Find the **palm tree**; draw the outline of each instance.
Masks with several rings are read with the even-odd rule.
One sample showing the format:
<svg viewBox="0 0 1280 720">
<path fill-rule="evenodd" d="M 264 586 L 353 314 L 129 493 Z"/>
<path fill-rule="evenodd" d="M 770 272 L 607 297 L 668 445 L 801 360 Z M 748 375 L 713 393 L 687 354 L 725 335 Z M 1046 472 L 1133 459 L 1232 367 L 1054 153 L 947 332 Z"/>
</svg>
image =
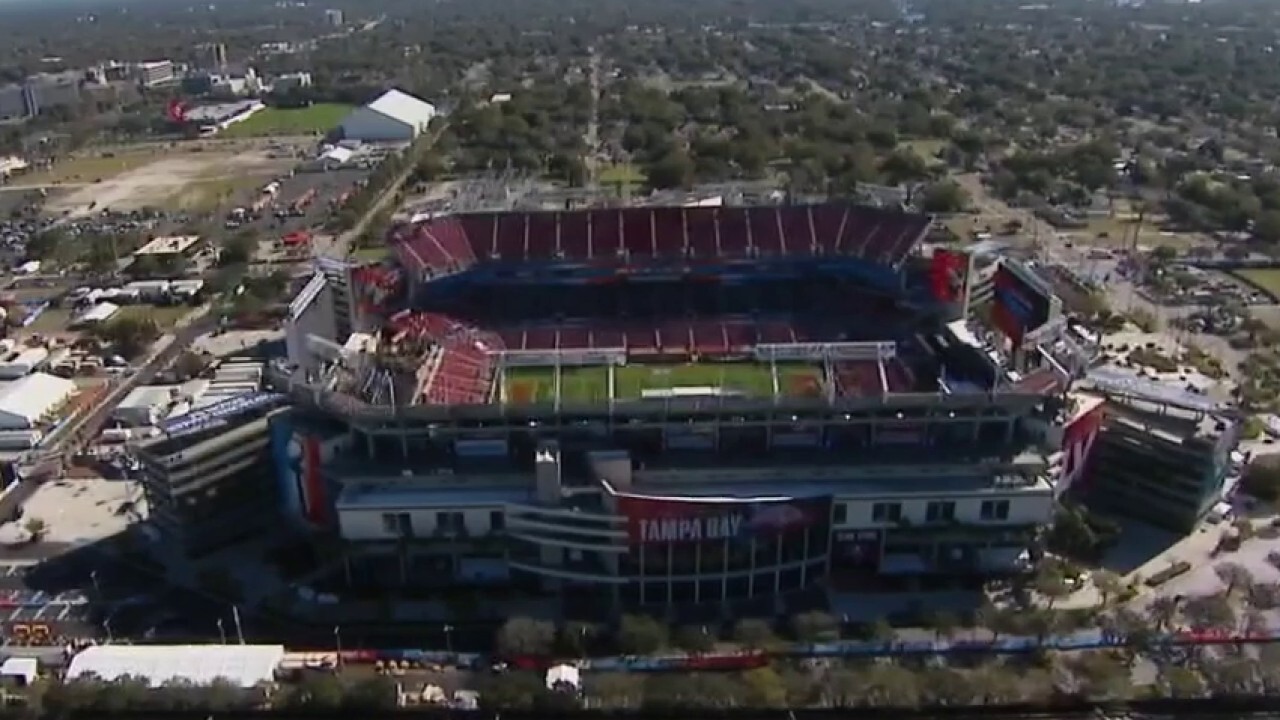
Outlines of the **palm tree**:
<svg viewBox="0 0 1280 720">
<path fill-rule="evenodd" d="M 39 518 L 32 517 L 25 522 L 24 528 L 28 534 L 32 543 L 39 543 L 48 535 L 48 526 L 46 522 Z"/>
</svg>

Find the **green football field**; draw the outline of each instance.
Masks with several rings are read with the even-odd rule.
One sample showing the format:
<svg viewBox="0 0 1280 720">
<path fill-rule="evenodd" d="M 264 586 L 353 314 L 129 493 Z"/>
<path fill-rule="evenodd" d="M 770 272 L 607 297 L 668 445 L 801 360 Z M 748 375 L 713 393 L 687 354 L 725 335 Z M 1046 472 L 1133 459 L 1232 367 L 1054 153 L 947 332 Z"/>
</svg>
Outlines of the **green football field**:
<svg viewBox="0 0 1280 720">
<path fill-rule="evenodd" d="M 770 365 L 745 362 L 727 363 L 633 364 L 612 367 L 613 397 L 624 400 L 641 398 L 644 390 L 701 387 L 714 387 L 755 397 L 770 397 L 774 391 L 773 371 Z M 556 367 L 514 367 L 504 369 L 504 399 L 517 404 L 549 402 L 555 400 Z M 560 383 L 562 399 L 569 402 L 601 402 L 611 399 L 610 367 L 606 366 L 561 367 Z M 784 395 L 798 396 L 817 395 L 820 391 L 821 372 L 818 367 L 803 363 L 778 364 L 778 389 Z"/>
</svg>

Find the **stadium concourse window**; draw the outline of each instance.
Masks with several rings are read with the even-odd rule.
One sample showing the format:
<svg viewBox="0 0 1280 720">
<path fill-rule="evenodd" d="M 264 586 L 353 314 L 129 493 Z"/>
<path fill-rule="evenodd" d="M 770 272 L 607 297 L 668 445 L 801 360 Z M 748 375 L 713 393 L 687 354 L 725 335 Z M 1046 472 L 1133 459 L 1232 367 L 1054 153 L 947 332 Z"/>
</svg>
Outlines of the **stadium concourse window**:
<svg viewBox="0 0 1280 720">
<path fill-rule="evenodd" d="M 882 522 L 896 522 L 900 520 L 902 515 L 902 505 L 899 503 L 877 503 L 873 505 L 872 514 L 873 521 Z"/>
<path fill-rule="evenodd" d="M 382 518 L 383 526 L 386 533 L 397 537 L 406 538 L 410 538 L 414 537 L 414 531 L 411 514 L 402 512 L 400 513 L 383 513 Z"/>
<path fill-rule="evenodd" d="M 1010 502 L 1007 500 L 999 500 L 997 501 L 983 501 L 980 508 L 980 518 L 983 520 L 1007 520 L 1009 515 Z"/>
<path fill-rule="evenodd" d="M 936 522 L 953 520 L 955 516 L 956 503 L 952 501 L 937 501 L 933 502 L 929 502 L 926 507 L 926 522 Z"/>
</svg>

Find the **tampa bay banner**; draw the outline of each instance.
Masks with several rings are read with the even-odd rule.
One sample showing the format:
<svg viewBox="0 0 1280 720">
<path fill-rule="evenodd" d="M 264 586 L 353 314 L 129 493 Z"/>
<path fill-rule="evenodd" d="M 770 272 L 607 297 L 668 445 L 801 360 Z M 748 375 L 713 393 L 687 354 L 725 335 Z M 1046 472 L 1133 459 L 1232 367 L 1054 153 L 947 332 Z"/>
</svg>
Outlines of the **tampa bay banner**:
<svg viewBox="0 0 1280 720">
<path fill-rule="evenodd" d="M 827 523 L 831 513 L 831 497 L 758 499 L 721 498 L 707 499 L 663 498 L 628 495 L 619 495 L 618 510 L 627 520 L 629 539 L 632 544 L 677 543 L 729 540 L 749 540 L 755 537 L 774 537 L 793 533 Z"/>
</svg>

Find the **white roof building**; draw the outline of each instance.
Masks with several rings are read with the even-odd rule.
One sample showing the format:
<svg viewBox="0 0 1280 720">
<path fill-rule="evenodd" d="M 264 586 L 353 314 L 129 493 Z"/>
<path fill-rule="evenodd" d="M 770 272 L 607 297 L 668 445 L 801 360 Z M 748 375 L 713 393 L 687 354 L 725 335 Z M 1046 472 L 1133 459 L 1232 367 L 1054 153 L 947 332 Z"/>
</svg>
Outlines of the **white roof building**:
<svg viewBox="0 0 1280 720">
<path fill-rule="evenodd" d="M 112 412 L 112 419 L 127 425 L 137 427 L 152 425 L 166 412 L 173 403 L 176 392 L 172 386 L 144 386 L 133 389 Z"/>
<path fill-rule="evenodd" d="M 41 420 L 47 417 L 65 403 L 76 391 L 76 385 L 72 381 L 44 373 L 32 373 L 13 383 L 0 392 L 0 429 L 9 430 L 32 428 Z"/>
<path fill-rule="evenodd" d="M 351 112 L 340 126 L 344 138 L 364 141 L 409 142 L 425 131 L 436 114 L 436 109 L 432 104 L 398 90 L 390 90 L 367 105 Z"/>
<path fill-rule="evenodd" d="M 199 241 L 200 237 L 195 235 L 187 236 L 173 236 L 157 237 L 151 240 L 133 253 L 134 256 L 140 256 L 151 255 L 156 256 L 184 254 Z"/>
<path fill-rule="evenodd" d="M 50 353 L 45 347 L 30 347 L 21 349 L 16 355 L 0 363 L 0 379 L 16 379 L 28 375 L 43 365 L 48 358 Z"/>
<path fill-rule="evenodd" d="M 285 648 L 279 645 L 197 645 L 175 646 L 101 645 L 87 648 L 72 658 L 65 675 L 69 681 L 90 674 L 109 682 L 124 676 L 146 679 L 154 687 L 173 680 L 185 680 L 197 685 L 207 685 L 220 678 L 242 688 L 249 688 L 274 679 L 275 672 L 285 656 Z"/>
<path fill-rule="evenodd" d="M 75 322 L 81 325 L 91 325 L 101 323 L 109 319 L 113 316 L 120 310 L 119 306 L 109 302 L 101 302 L 92 306 L 77 318 Z"/>
</svg>

